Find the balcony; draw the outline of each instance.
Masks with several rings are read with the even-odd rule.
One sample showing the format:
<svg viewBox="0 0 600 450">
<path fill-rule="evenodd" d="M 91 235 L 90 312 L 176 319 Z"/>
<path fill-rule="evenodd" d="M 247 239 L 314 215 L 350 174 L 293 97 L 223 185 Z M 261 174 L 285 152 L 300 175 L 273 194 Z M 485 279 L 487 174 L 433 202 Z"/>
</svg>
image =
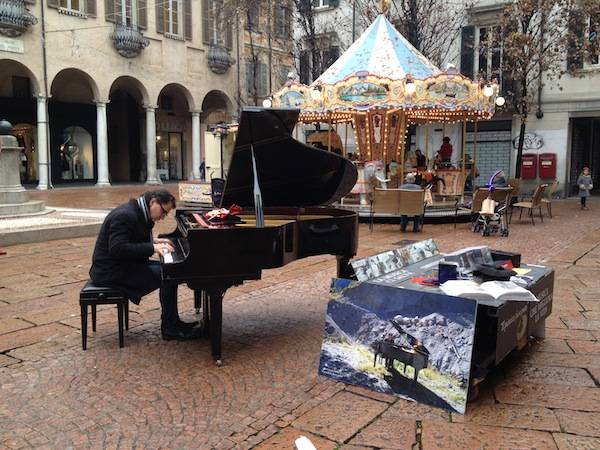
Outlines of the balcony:
<svg viewBox="0 0 600 450">
<path fill-rule="evenodd" d="M 228 50 L 224 46 L 220 45 L 211 44 L 209 48 L 208 55 L 208 64 L 211 71 L 217 74 L 225 74 L 231 66 L 235 63 L 235 59 L 230 56 Z"/>
<path fill-rule="evenodd" d="M 121 24 L 117 24 L 114 31 L 111 36 L 115 48 L 120 55 L 127 58 L 133 58 L 138 56 L 150 43 L 148 39 L 144 37 L 137 27 L 133 27 Z"/>
<path fill-rule="evenodd" d="M 29 12 L 25 6 L 24 0 L 0 0 L 0 34 L 1 34 L 11 37 L 16 37 L 22 35 L 31 26 L 37 24 L 37 18 L 31 14 Z"/>
</svg>

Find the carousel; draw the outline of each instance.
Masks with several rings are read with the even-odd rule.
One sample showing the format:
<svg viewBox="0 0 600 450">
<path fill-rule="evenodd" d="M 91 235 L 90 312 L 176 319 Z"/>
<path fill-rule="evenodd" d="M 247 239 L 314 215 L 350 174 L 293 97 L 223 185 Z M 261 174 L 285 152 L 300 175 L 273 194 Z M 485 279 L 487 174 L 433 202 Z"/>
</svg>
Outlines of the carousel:
<svg viewBox="0 0 600 450">
<path fill-rule="evenodd" d="M 476 163 L 477 122 L 491 118 L 495 112 L 495 106 L 503 104 L 497 82 L 481 80 L 475 81 L 463 76 L 451 65 L 444 71 L 439 69 L 409 43 L 388 20 L 385 13 L 379 16 L 337 61 L 310 85 L 302 85 L 291 78 L 272 98 L 272 106 L 297 108 L 301 110 L 300 123 L 317 125 L 317 130 L 326 125 L 326 131 L 319 131 L 318 140 L 321 147 L 332 151 L 341 146 L 341 152 L 354 160 L 359 170 L 359 179 L 352 193 L 360 195 L 361 205 L 367 203 L 367 196 L 378 183 L 382 187 L 395 187 L 402 184 L 406 172 L 410 171 L 427 178 L 446 179 L 438 194 L 460 196 L 464 195 L 464 181 Z M 446 144 L 446 129 L 454 131 L 455 142 L 460 144 L 460 150 L 454 152 L 452 161 L 441 161 L 431 154 L 433 147 L 428 141 L 431 127 L 440 127 Z M 420 165 L 408 146 L 407 133 L 412 124 L 423 131 L 426 160 Z M 468 122 L 473 122 L 474 137 L 469 157 L 465 151 Z M 349 154 L 347 149 L 348 133 L 353 133 L 355 152 Z M 343 144 L 339 134 L 344 134 Z"/>
</svg>

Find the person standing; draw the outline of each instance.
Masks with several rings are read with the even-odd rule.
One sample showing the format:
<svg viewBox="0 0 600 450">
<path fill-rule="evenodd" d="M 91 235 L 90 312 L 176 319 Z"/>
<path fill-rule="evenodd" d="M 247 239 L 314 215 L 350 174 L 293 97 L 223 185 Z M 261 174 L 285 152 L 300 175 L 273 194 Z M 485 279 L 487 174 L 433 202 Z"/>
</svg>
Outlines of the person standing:
<svg viewBox="0 0 600 450">
<path fill-rule="evenodd" d="M 450 137 L 443 137 L 443 143 L 438 151 L 438 153 L 443 163 L 446 167 L 450 167 L 453 151 L 453 147 L 450 143 Z"/>
<path fill-rule="evenodd" d="M 593 188 L 593 181 L 588 167 L 584 167 L 582 171 L 577 180 L 577 183 L 579 188 L 579 192 L 581 207 L 582 210 L 588 210 L 586 203 L 587 199 L 590 195 L 590 192 Z"/>
</svg>

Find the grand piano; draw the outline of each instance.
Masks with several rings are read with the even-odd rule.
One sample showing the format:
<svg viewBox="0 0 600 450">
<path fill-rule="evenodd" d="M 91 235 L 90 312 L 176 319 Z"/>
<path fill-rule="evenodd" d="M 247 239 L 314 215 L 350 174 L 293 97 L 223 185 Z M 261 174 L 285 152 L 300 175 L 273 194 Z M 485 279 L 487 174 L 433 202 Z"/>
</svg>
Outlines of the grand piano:
<svg viewBox="0 0 600 450">
<path fill-rule="evenodd" d="M 197 305 L 201 304 L 203 315 L 203 328 L 210 339 L 212 355 L 217 364 L 221 366 L 222 300 L 227 289 L 248 280 L 260 280 L 262 270 L 280 267 L 301 258 L 322 254 L 331 254 L 337 256 L 338 276 L 345 277 L 350 259 L 356 254 L 358 242 L 358 217 L 356 213 L 326 206 L 338 200 L 351 190 L 357 180 L 357 171 L 353 164 L 344 157 L 303 144 L 293 138 L 292 133 L 300 111 L 293 109 L 270 109 L 249 107 L 242 109 L 237 139 L 220 205 L 227 208 L 234 204 L 243 208 L 239 217 L 243 222 L 226 225 L 215 225 L 205 219 L 208 209 L 193 207 L 178 207 L 176 213 L 177 230 L 165 236 L 173 241 L 175 250 L 167 259 L 161 256 L 162 280 L 188 285 L 194 292 Z"/>
</svg>

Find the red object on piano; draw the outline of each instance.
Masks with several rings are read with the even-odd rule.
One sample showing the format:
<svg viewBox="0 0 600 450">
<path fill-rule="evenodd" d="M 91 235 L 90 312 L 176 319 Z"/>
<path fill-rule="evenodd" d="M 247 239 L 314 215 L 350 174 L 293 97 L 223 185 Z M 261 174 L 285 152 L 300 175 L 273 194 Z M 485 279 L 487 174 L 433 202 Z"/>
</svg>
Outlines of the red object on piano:
<svg viewBox="0 0 600 450">
<path fill-rule="evenodd" d="M 0 248 L 0 256 L 2 255 L 6 255 L 7 252 L 4 250 Z"/>
</svg>

